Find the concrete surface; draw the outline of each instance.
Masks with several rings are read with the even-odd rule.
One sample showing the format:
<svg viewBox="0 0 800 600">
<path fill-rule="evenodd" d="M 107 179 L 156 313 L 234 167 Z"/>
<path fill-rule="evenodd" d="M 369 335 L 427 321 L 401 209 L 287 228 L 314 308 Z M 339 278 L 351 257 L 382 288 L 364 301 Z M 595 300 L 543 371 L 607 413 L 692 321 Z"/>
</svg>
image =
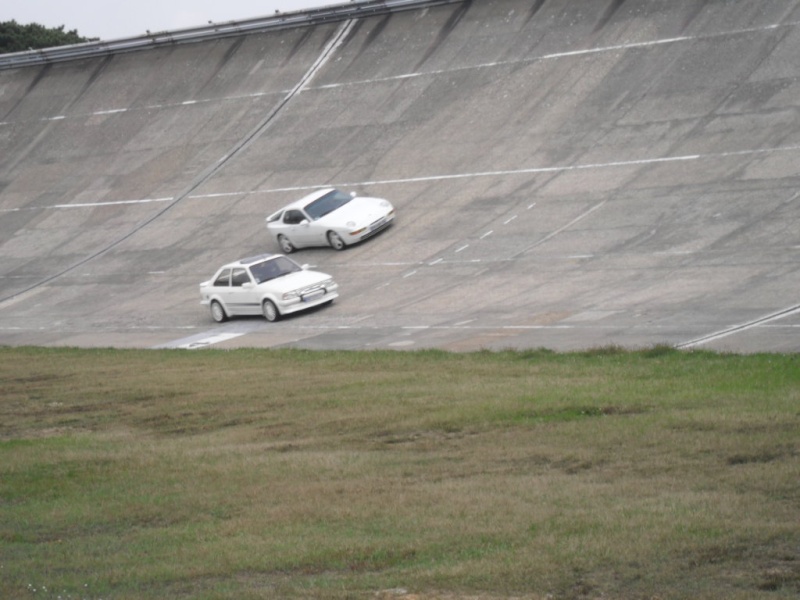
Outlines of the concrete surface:
<svg viewBox="0 0 800 600">
<path fill-rule="evenodd" d="M 800 0 L 482 0 L 52 65 L 0 71 L 0 344 L 149 347 L 439 348 L 457 351 L 512 348 L 582 349 L 613 344 L 635 348 L 662 344 L 740 352 L 800 352 Z M 277 248 L 266 235 L 265 216 L 316 187 L 331 185 L 389 198 L 398 207 L 398 224 L 366 243 L 339 253 L 327 248 L 299 251 L 293 257 L 336 276 L 342 296 L 331 306 L 272 324 L 255 317 L 216 325 L 199 302 L 198 284 L 224 262 Z"/>
</svg>

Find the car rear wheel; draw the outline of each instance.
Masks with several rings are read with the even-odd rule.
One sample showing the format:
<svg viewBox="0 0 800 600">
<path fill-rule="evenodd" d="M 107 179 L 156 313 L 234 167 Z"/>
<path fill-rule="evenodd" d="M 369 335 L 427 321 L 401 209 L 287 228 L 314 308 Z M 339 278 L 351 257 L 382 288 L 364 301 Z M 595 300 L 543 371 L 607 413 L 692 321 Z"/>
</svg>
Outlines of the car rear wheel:
<svg viewBox="0 0 800 600">
<path fill-rule="evenodd" d="M 276 321 L 280 317 L 280 313 L 274 303 L 270 300 L 264 300 L 262 307 L 262 311 L 263 315 L 267 321 L 272 322 Z"/>
<path fill-rule="evenodd" d="M 227 320 L 227 316 L 222 305 L 216 300 L 211 302 L 210 308 L 211 315 L 215 322 L 221 323 Z"/>
<path fill-rule="evenodd" d="M 287 237 L 283 235 L 278 235 L 278 242 L 281 248 L 283 253 L 288 254 L 292 253 L 295 249 L 291 241 Z"/>
<path fill-rule="evenodd" d="M 327 235 L 328 241 L 331 247 L 336 250 L 341 250 L 345 247 L 345 243 L 342 239 L 336 232 L 330 231 Z"/>
</svg>

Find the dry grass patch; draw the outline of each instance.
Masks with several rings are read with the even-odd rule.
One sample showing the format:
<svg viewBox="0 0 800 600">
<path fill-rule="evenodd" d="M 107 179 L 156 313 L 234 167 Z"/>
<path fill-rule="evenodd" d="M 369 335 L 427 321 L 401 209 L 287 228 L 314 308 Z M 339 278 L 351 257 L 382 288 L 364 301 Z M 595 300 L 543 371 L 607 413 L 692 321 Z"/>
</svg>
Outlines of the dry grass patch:
<svg viewBox="0 0 800 600">
<path fill-rule="evenodd" d="M 0 596 L 11 598 L 425 598 L 792 598 L 800 594 L 800 365 L 795 355 L 734 356 L 655 349 L 639 352 L 602 349 L 561 355 L 545 351 L 456 354 L 440 352 L 321 352 L 253 350 L 191 352 L 0 348 Z"/>
</svg>

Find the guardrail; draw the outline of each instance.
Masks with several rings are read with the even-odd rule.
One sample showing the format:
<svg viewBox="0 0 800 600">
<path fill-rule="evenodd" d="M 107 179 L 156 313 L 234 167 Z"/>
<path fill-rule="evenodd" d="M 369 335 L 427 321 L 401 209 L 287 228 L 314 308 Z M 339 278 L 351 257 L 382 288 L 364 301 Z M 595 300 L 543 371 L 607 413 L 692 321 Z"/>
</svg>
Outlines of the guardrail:
<svg viewBox="0 0 800 600">
<path fill-rule="evenodd" d="M 202 42 L 207 40 L 325 23 L 447 4 L 459 3 L 466 0 L 369 0 L 287 13 L 277 13 L 272 16 L 220 23 L 212 23 L 205 26 L 146 34 L 142 36 L 92 42 L 5 54 L 0 54 L 0 70 L 4 70 L 97 57 L 120 53 L 144 50 L 171 45 Z"/>
</svg>

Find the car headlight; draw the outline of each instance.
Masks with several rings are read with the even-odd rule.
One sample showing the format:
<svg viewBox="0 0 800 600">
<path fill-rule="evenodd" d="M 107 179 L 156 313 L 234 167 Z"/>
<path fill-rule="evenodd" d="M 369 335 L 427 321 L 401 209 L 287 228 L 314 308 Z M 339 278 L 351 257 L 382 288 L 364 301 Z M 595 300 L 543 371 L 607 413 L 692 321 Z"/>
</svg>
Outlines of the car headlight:
<svg viewBox="0 0 800 600">
<path fill-rule="evenodd" d="M 287 292 L 282 295 L 282 298 L 284 301 L 294 299 L 299 297 L 299 292 L 296 290 L 288 292 Z"/>
<path fill-rule="evenodd" d="M 349 235 L 354 236 L 359 234 L 365 231 L 366 229 L 366 227 L 362 227 L 362 228 L 356 230 L 349 233 Z"/>
</svg>

